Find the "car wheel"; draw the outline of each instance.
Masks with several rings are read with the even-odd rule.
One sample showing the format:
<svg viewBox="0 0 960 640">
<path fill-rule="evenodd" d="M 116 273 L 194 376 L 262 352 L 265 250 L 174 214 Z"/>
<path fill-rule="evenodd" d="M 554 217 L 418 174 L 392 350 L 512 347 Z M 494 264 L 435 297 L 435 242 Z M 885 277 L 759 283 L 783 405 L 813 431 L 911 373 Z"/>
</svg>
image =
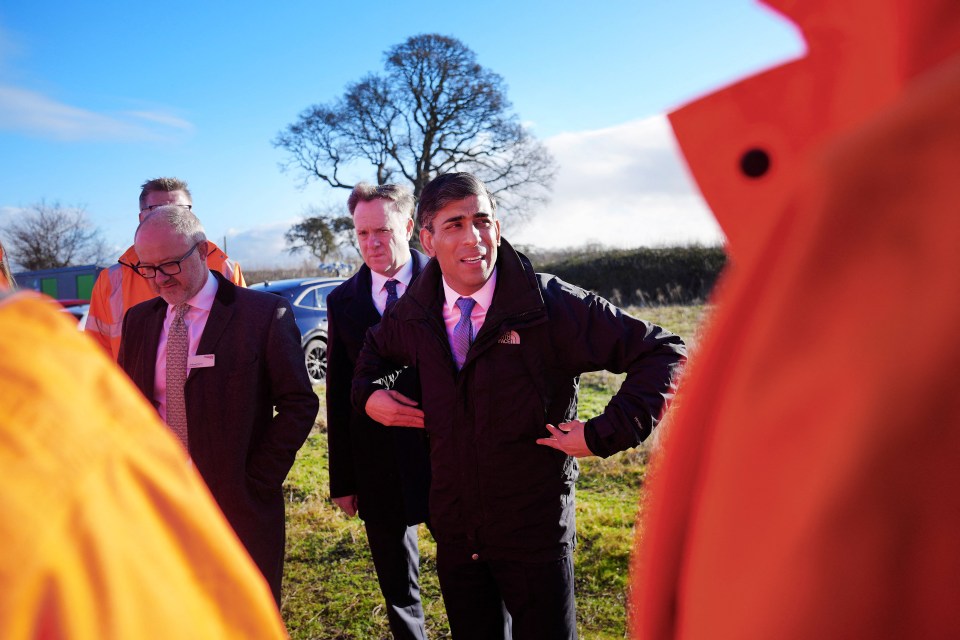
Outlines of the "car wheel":
<svg viewBox="0 0 960 640">
<path fill-rule="evenodd" d="M 305 362 L 309 378 L 312 384 L 318 384 L 324 382 L 326 374 L 326 345 L 323 340 L 316 338 L 309 341 L 305 348 Z"/>
</svg>

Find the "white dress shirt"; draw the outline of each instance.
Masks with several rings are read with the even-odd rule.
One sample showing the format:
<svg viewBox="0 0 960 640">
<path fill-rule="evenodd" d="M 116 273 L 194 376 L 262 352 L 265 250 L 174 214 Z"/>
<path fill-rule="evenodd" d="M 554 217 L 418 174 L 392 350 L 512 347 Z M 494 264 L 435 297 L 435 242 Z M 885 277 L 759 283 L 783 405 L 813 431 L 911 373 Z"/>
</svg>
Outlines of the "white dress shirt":
<svg viewBox="0 0 960 640">
<path fill-rule="evenodd" d="M 187 327 L 189 343 L 188 352 L 188 363 L 189 358 L 196 355 L 199 342 L 204 329 L 218 289 L 218 283 L 212 273 L 208 272 L 207 281 L 198 293 L 186 302 L 190 307 L 184 316 L 184 321 Z M 162 419 L 166 422 L 166 347 L 169 331 L 175 316 L 175 307 L 168 306 L 159 342 L 155 367 L 154 398 L 158 405 L 158 410 Z"/>
<path fill-rule="evenodd" d="M 390 279 L 398 281 L 397 292 L 398 298 L 404 294 L 412 278 L 413 273 L 412 262 L 412 256 L 400 269 L 395 275 L 390 278 L 371 270 L 371 293 L 374 305 L 379 313 L 382 315 L 385 309 L 388 293 L 385 286 L 386 281 Z"/>
</svg>

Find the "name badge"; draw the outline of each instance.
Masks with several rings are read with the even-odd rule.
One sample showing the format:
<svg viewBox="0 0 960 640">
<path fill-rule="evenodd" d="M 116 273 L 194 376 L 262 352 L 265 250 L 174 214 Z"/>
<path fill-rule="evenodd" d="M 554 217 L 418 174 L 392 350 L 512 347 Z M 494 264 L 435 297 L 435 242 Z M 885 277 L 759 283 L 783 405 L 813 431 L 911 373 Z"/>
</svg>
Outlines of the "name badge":
<svg viewBox="0 0 960 640">
<path fill-rule="evenodd" d="M 209 354 L 199 355 L 191 356 L 188 359 L 188 369 L 213 367 L 215 364 L 215 354 Z"/>
</svg>

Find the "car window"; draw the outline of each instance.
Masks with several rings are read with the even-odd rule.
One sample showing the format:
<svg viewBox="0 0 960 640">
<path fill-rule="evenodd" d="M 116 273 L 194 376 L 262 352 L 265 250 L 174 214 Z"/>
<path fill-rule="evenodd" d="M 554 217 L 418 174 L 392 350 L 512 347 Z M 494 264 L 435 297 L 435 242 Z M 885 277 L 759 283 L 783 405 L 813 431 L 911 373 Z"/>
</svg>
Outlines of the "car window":
<svg viewBox="0 0 960 640">
<path fill-rule="evenodd" d="M 315 289 L 319 304 L 319 308 L 326 309 L 326 300 L 328 296 L 340 283 L 334 283 L 332 284 L 326 285 L 318 287 Z"/>
<path fill-rule="evenodd" d="M 314 288 L 308 290 L 302 294 L 295 304 L 298 306 L 306 308 L 316 309 L 320 308 L 317 302 L 316 289 Z"/>
<path fill-rule="evenodd" d="M 326 300 L 328 295 L 335 289 L 339 282 L 322 285 L 311 288 L 301 295 L 300 299 L 296 302 L 297 306 L 314 309 L 326 310 Z"/>
</svg>

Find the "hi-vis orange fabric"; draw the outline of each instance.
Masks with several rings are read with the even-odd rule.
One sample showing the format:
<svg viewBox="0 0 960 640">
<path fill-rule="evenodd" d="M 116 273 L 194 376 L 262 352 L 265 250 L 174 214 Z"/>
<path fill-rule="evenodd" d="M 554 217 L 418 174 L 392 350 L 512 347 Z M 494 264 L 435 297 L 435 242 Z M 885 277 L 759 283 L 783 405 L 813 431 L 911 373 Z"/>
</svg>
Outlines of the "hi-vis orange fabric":
<svg viewBox="0 0 960 640">
<path fill-rule="evenodd" d="M 150 285 L 149 280 L 142 277 L 129 267 L 117 263 L 100 273 L 92 291 L 88 317 L 85 327 L 86 333 L 92 337 L 117 360 L 120 346 L 123 316 L 130 307 L 156 297 Z M 208 248 L 207 265 L 211 270 L 218 271 L 226 278 L 238 286 L 246 286 L 239 264 L 232 260 L 212 242 L 207 241 Z M 132 245 L 120 258 L 122 262 L 132 265 L 140 262 Z"/>
<path fill-rule="evenodd" d="M 786 0 L 768 3 L 794 20 L 807 38 L 808 55 L 680 109 L 670 117 L 693 174 L 727 234 L 733 264 L 723 278 L 708 332 L 693 358 L 652 478 L 632 575 L 632 637 L 645 639 L 960 638 L 960 163 L 960 3 L 955 0 Z"/>
<path fill-rule="evenodd" d="M 286 632 L 267 585 L 217 508 L 205 485 L 154 411 L 104 353 L 82 336 L 52 302 L 32 292 L 0 295 L 0 467 L 3 471 L 0 493 L 0 639 L 68 638 L 72 640 L 285 638 Z"/>
</svg>

